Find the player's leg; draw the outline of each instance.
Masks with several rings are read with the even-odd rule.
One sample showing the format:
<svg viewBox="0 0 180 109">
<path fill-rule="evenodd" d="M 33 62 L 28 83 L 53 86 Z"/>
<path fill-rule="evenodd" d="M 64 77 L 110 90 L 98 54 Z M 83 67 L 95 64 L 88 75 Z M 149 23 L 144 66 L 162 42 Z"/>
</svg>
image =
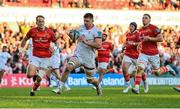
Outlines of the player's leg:
<svg viewBox="0 0 180 109">
<path fill-rule="evenodd" d="M 129 69 L 132 63 L 131 59 L 129 59 L 131 58 L 125 55 L 124 56 L 122 62 L 122 66 L 123 74 L 125 82 L 125 90 L 124 88 L 123 93 L 127 93 L 131 87 L 130 80 L 130 76 Z"/>
<path fill-rule="evenodd" d="M 93 77 L 94 72 L 95 74 L 95 69 L 93 68 L 87 68 L 86 66 L 85 71 L 87 79 L 87 82 L 95 86 L 96 87 L 96 91 L 98 96 L 102 95 L 102 90 L 101 86 L 99 82 L 96 78 Z"/>
<path fill-rule="evenodd" d="M 101 83 L 103 78 L 107 71 L 107 69 L 98 68 L 97 72 L 98 72 L 99 76 L 98 79 L 100 85 Z M 96 88 L 93 84 L 92 88 L 95 90 L 96 90 Z"/>
<path fill-rule="evenodd" d="M 173 89 L 179 92 L 180 92 L 180 85 L 177 86 L 173 88 Z"/>
<path fill-rule="evenodd" d="M 27 73 L 26 71 L 27 75 L 27 78 L 31 78 L 35 76 L 37 73 L 38 68 L 39 70 L 40 63 L 38 58 L 34 56 L 31 56 L 31 58 L 29 62 L 28 68 L 27 69 Z M 35 80 L 35 78 L 32 79 Z"/>
<path fill-rule="evenodd" d="M 37 88 L 36 82 L 35 82 L 37 77 L 36 73 L 38 69 L 39 68 L 32 64 L 29 64 L 27 70 L 27 76 L 28 78 L 32 78 L 33 76 L 33 79 L 34 83 L 32 89 L 30 93 L 30 96 L 34 96 L 35 94 L 34 87 L 36 86 Z"/>
<path fill-rule="evenodd" d="M 98 79 L 99 83 L 101 83 L 103 78 L 107 71 L 108 72 L 107 68 L 108 64 L 109 63 L 102 62 L 103 63 L 98 63 L 98 68 L 99 78 Z"/>
<path fill-rule="evenodd" d="M 148 93 L 149 89 L 148 81 L 147 80 L 147 76 L 146 72 L 143 72 L 142 76 L 142 80 L 144 85 L 144 92 L 147 93 Z"/>
<path fill-rule="evenodd" d="M 160 59 L 159 55 L 154 55 L 156 56 L 151 56 L 150 59 L 150 61 L 152 64 L 153 69 L 152 72 L 153 73 L 158 76 L 162 76 L 161 75 L 166 73 L 169 72 L 170 72 L 171 75 L 175 76 L 176 74 L 176 73 L 170 65 L 168 65 L 160 67 Z"/>
<path fill-rule="evenodd" d="M 148 56 L 144 54 L 140 54 L 137 61 L 137 72 L 135 74 L 135 80 L 134 85 L 136 86 L 132 89 L 132 93 L 133 92 L 137 94 L 139 93 L 140 84 L 142 79 L 142 75 L 144 72 L 148 62 Z"/>
<path fill-rule="evenodd" d="M 63 72 L 60 80 L 59 85 L 56 91 L 55 89 L 53 92 L 59 94 L 61 94 L 63 92 L 63 88 L 65 85 L 65 83 L 67 79 L 70 72 L 74 69 L 80 66 L 81 65 L 77 57 L 71 57 L 67 63 L 68 64 L 65 64 L 64 72 Z"/>
<path fill-rule="evenodd" d="M 0 70 L 0 85 L 2 80 L 5 70 L 4 72 L 4 70 Z"/>
<path fill-rule="evenodd" d="M 1 83 L 3 76 L 5 72 L 8 73 L 8 66 L 2 63 L 0 63 L 0 86 L 1 88 Z"/>
<path fill-rule="evenodd" d="M 70 72 L 74 69 L 80 66 L 80 63 L 77 57 L 71 57 L 65 67 L 65 69 L 63 73 L 62 74 L 61 78 L 61 82 L 65 83 L 67 79 Z"/>
<path fill-rule="evenodd" d="M 50 66 L 50 58 L 41 58 L 35 57 L 35 58 L 34 62 L 32 59 L 32 63 L 34 63 L 34 65 L 38 66 L 36 72 L 38 70 L 37 74 L 33 77 L 34 83 L 33 87 L 30 93 L 31 96 L 34 96 L 35 94 L 35 93 L 40 86 L 41 81 L 44 76 L 45 76 L 47 71 L 48 71 L 48 67 Z"/>
</svg>

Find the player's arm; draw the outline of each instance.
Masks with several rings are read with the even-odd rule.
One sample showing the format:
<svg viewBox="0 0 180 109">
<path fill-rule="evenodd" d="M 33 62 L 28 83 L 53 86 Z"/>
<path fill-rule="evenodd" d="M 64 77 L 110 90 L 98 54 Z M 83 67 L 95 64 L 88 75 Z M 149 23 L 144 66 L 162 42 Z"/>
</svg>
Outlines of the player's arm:
<svg viewBox="0 0 180 109">
<path fill-rule="evenodd" d="M 147 41 L 158 42 L 162 42 L 163 40 L 163 35 L 161 34 L 161 30 L 159 28 L 155 27 L 156 28 L 153 28 L 155 35 L 154 33 L 155 37 L 145 36 L 143 39 L 143 41 Z"/>
<path fill-rule="evenodd" d="M 59 47 L 59 41 L 58 41 L 60 37 L 64 36 L 62 35 L 64 34 L 60 33 L 57 35 L 52 31 L 50 31 L 50 33 L 52 37 L 52 43 L 55 45 L 51 46 L 50 46 L 49 50 L 51 50 L 49 51 L 53 53 L 56 49 L 60 48 Z"/>
<path fill-rule="evenodd" d="M 163 36 L 160 32 L 156 37 L 151 37 L 150 36 L 149 41 L 158 42 L 162 42 L 163 40 Z"/>
<path fill-rule="evenodd" d="M 124 42 L 122 46 L 122 53 L 126 48 L 126 42 Z"/>
<path fill-rule="evenodd" d="M 114 48 L 114 44 L 111 43 L 111 52 L 113 52 Z"/>
<path fill-rule="evenodd" d="M 83 40 L 83 42 L 87 45 L 97 49 L 101 48 L 102 44 L 102 38 L 101 37 L 97 37 L 93 40 L 95 41 L 91 41 Z"/>
<path fill-rule="evenodd" d="M 21 46 L 23 49 L 24 47 L 25 46 L 28 39 L 29 39 L 27 35 L 22 39 Z"/>
<path fill-rule="evenodd" d="M 65 36 L 61 33 L 59 33 L 58 36 L 54 36 L 56 37 L 55 43 L 54 41 L 56 47 L 58 48 L 60 44 L 59 43 L 60 36 L 61 37 Z"/>
</svg>

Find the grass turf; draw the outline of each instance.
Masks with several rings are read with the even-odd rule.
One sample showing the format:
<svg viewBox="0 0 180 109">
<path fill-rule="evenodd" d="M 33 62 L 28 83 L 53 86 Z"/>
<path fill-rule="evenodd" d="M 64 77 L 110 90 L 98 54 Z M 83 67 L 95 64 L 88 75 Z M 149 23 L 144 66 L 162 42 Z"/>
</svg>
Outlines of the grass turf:
<svg viewBox="0 0 180 109">
<path fill-rule="evenodd" d="M 148 94 L 143 93 L 143 88 L 140 89 L 142 89 L 140 94 L 134 94 L 130 91 L 127 95 L 122 93 L 123 87 L 103 87 L 103 95 L 101 96 L 96 96 L 96 92 L 89 87 L 72 87 L 72 90 L 69 92 L 64 92 L 63 94 L 59 95 L 55 94 L 51 92 L 51 88 L 41 88 L 41 90 L 36 93 L 36 96 L 30 97 L 29 94 L 30 88 L 1 88 L 0 91 L 0 107 L 3 108 L 7 107 L 10 108 L 180 108 L 180 93 L 173 90 L 171 86 L 150 86 L 150 90 Z"/>
</svg>

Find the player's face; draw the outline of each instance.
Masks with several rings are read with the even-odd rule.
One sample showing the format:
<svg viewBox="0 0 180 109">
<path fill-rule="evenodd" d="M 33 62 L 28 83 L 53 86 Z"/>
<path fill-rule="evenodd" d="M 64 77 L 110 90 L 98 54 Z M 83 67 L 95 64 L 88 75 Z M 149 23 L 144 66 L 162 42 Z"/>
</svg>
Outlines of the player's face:
<svg viewBox="0 0 180 109">
<path fill-rule="evenodd" d="M 40 17 L 38 17 L 36 21 L 37 26 L 42 29 L 44 28 L 44 24 L 45 24 L 44 18 Z"/>
<path fill-rule="evenodd" d="M 129 28 L 130 32 L 136 31 L 135 30 L 135 26 L 133 25 L 129 25 Z"/>
<path fill-rule="evenodd" d="M 86 27 L 87 28 L 91 28 L 93 24 L 93 19 L 89 18 L 84 18 L 84 24 Z"/>
<path fill-rule="evenodd" d="M 150 22 L 150 18 L 146 15 L 144 15 L 142 19 L 143 24 L 144 26 L 149 24 Z"/>
</svg>

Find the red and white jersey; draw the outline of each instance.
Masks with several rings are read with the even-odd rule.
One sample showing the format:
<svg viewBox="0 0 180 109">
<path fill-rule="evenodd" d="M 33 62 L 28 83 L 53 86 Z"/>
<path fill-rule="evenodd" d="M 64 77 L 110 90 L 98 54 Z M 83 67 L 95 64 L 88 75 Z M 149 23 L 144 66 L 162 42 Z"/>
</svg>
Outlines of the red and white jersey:
<svg viewBox="0 0 180 109">
<path fill-rule="evenodd" d="M 55 42 L 57 40 L 54 33 L 51 29 L 47 28 L 44 29 L 46 30 L 41 31 L 43 30 L 39 30 L 36 26 L 35 28 L 30 29 L 26 36 L 29 38 L 32 38 L 33 52 L 33 56 L 35 56 L 41 58 L 47 58 L 51 57 L 52 54 L 50 50 L 49 51 L 50 45 L 51 42 Z"/>
<path fill-rule="evenodd" d="M 110 42 L 103 42 L 101 47 L 102 48 L 98 49 L 98 59 L 97 57 L 98 61 L 99 62 L 109 62 L 110 58 L 110 53 L 113 48 L 113 44 Z"/>
<path fill-rule="evenodd" d="M 140 38 L 139 37 L 140 33 L 138 31 L 134 31 L 133 33 L 130 32 L 126 33 L 126 42 L 125 47 L 126 45 L 125 55 L 126 55 L 134 59 L 137 59 L 139 55 L 139 51 L 137 50 L 137 46 L 133 45 L 128 43 L 128 41 L 135 42 L 133 43 L 138 42 L 140 42 Z"/>
<path fill-rule="evenodd" d="M 147 55 L 154 55 L 158 54 L 158 51 L 157 42 L 149 41 L 144 41 L 146 42 L 142 42 L 142 46 L 141 53 L 143 53 Z M 143 38 L 144 36 L 155 37 L 160 33 L 160 29 L 155 26 L 156 25 L 149 24 L 148 26 L 144 27 L 143 27 L 139 30 L 140 34 L 140 37 Z"/>
</svg>

